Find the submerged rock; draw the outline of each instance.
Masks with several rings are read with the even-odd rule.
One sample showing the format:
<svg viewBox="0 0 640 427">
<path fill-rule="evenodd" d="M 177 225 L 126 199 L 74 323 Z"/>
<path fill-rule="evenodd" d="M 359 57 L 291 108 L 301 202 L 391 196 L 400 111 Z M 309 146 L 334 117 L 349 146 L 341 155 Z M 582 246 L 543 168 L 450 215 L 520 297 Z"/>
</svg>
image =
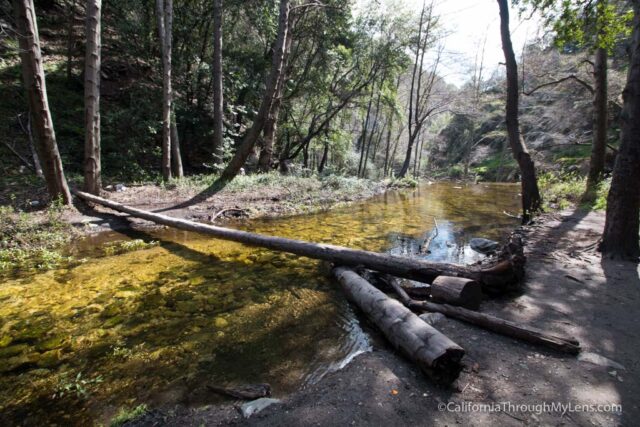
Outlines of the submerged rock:
<svg viewBox="0 0 640 427">
<path fill-rule="evenodd" d="M 241 412 L 244 418 L 248 418 L 270 406 L 282 402 L 278 399 L 268 398 L 260 398 L 246 403 L 241 406 Z"/>
<path fill-rule="evenodd" d="M 495 252 L 499 249 L 499 243 L 495 241 L 483 238 L 472 238 L 469 242 L 471 249 L 477 252 L 484 254 L 489 254 Z"/>
</svg>

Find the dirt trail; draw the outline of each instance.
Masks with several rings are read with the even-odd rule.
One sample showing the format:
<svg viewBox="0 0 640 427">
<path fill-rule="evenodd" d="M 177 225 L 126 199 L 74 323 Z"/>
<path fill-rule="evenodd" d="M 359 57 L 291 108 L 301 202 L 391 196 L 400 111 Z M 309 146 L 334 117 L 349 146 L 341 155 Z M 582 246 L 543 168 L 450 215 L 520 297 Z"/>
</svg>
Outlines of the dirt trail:
<svg viewBox="0 0 640 427">
<path fill-rule="evenodd" d="M 596 426 L 635 425 L 640 416 L 637 398 L 640 394 L 640 363 L 637 357 L 640 347 L 637 319 L 640 315 L 640 284 L 637 265 L 629 262 L 602 261 L 594 249 L 594 243 L 600 235 L 604 224 L 604 213 L 575 211 L 543 217 L 525 230 L 528 261 L 526 285 L 522 295 L 484 303 L 481 310 L 509 319 L 526 322 L 539 327 L 575 336 L 583 344 L 582 358 L 595 360 L 600 356 L 608 358 L 611 362 L 595 364 L 575 357 L 557 354 L 446 319 L 437 324 L 438 328 L 467 350 L 466 367 L 457 384 L 458 391 L 440 389 L 430 382 L 405 359 L 391 350 L 373 330 L 368 329 L 375 343 L 373 352 L 361 355 L 343 370 L 328 375 L 316 385 L 309 386 L 247 420 L 241 417 L 233 404 L 196 408 L 181 406 L 152 411 L 135 425 L 258 425 L 262 426 L 353 425 L 451 425 L 480 426 L 561 425 Z M 622 413 L 574 411 L 577 405 L 610 405 L 622 405 Z M 511 403 L 498 412 L 469 411 L 464 405 L 476 404 L 497 405 Z M 575 405 L 568 410 L 541 407 L 545 404 Z M 535 405 L 528 411 L 515 405 Z M 449 410 L 438 410 L 448 404 Z"/>
</svg>

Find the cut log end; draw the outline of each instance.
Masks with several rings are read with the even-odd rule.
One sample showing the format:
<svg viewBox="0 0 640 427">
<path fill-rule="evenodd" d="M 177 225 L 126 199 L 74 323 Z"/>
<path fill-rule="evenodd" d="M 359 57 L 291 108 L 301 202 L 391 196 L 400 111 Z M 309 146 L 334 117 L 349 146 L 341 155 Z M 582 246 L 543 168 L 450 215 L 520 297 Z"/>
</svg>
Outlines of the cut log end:
<svg viewBox="0 0 640 427">
<path fill-rule="evenodd" d="M 482 301 L 482 289 L 480 284 L 474 280 L 458 277 L 440 276 L 435 279 L 431 285 L 431 297 L 436 302 L 442 302 L 454 305 L 461 306 L 472 309 L 477 309 Z"/>
</svg>

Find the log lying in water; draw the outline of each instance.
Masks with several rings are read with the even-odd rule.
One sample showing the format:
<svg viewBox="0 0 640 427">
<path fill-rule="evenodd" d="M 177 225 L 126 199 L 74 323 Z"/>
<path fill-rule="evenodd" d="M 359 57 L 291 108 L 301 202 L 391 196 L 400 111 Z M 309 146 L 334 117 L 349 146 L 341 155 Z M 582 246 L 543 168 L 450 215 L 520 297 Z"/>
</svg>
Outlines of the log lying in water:
<svg viewBox="0 0 640 427">
<path fill-rule="evenodd" d="M 520 324 L 490 315 L 446 304 L 439 304 L 427 301 L 415 301 L 402 288 L 396 278 L 392 278 L 389 282 L 403 304 L 412 310 L 434 312 L 441 313 L 448 317 L 460 320 L 485 329 L 507 336 L 550 348 L 565 353 L 576 354 L 580 352 L 580 343 L 573 338 L 551 334 L 537 328 Z"/>
<path fill-rule="evenodd" d="M 311 243 L 305 241 L 269 236 L 194 222 L 138 209 L 80 191 L 74 191 L 74 194 L 85 201 L 94 203 L 143 219 L 167 226 L 214 236 L 218 238 L 322 260 L 348 266 L 364 266 L 371 269 L 422 282 L 429 283 L 438 276 L 443 275 L 469 278 L 500 289 L 506 285 L 513 285 L 512 280 L 519 280 L 519 276 L 512 270 L 510 260 L 505 260 L 499 265 L 485 269 L 473 268 L 450 264 L 436 263 L 385 254 L 352 249 L 333 245 Z"/>
<path fill-rule="evenodd" d="M 418 365 L 422 371 L 438 383 L 447 384 L 455 380 L 462 369 L 461 360 L 464 354 L 464 350 L 444 335 L 422 320 L 396 300 L 388 297 L 352 270 L 344 267 L 336 267 L 331 271 L 341 285 L 349 300 L 359 307 L 365 314 L 382 332 L 393 345 L 404 353 Z"/>
</svg>

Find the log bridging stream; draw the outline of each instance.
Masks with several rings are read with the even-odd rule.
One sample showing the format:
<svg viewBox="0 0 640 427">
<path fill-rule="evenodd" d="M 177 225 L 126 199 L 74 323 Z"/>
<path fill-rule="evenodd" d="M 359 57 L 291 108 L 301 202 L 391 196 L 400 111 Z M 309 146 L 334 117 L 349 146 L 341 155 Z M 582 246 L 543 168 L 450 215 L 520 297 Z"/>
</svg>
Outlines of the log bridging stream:
<svg viewBox="0 0 640 427">
<path fill-rule="evenodd" d="M 505 260 L 490 268 L 472 268 L 453 264 L 435 263 L 418 259 L 408 258 L 332 245 L 312 243 L 300 240 L 276 237 L 200 223 L 159 214 L 135 208 L 81 191 L 74 191 L 74 194 L 85 201 L 101 205 L 119 212 L 126 213 L 135 217 L 184 230 L 210 235 L 222 239 L 326 261 L 340 265 L 353 267 L 362 266 L 370 269 L 413 280 L 430 283 L 440 275 L 469 278 L 476 281 L 489 288 L 511 287 L 519 281 L 520 275 L 512 270 L 519 265 Z"/>
</svg>

